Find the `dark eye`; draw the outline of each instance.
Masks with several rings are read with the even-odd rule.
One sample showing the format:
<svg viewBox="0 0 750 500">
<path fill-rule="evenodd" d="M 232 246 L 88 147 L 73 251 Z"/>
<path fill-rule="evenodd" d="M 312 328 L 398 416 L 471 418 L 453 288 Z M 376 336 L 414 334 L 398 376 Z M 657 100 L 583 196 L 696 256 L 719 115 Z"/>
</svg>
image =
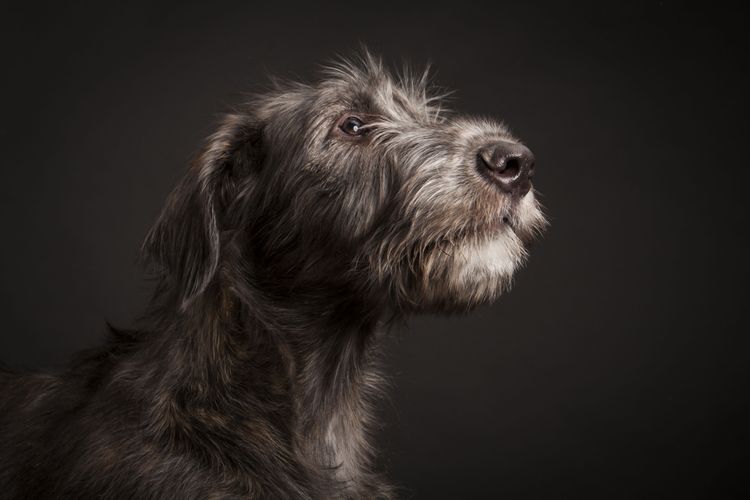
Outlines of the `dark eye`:
<svg viewBox="0 0 750 500">
<path fill-rule="evenodd" d="M 353 116 L 349 116 L 344 119 L 339 126 L 340 130 L 341 130 L 348 135 L 355 136 L 360 136 L 365 134 L 366 132 L 363 121 L 357 117 Z"/>
</svg>

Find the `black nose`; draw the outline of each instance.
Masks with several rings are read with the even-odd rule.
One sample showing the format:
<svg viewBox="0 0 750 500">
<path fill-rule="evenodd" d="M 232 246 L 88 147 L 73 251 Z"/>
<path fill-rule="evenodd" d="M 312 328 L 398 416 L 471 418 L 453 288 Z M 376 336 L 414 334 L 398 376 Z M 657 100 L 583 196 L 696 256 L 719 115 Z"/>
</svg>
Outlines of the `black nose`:
<svg viewBox="0 0 750 500">
<path fill-rule="evenodd" d="M 505 141 L 499 141 L 480 148 L 478 156 L 478 167 L 483 174 L 495 183 L 504 191 L 520 196 L 524 195 L 532 188 L 530 179 L 534 173 L 534 155 L 527 147 L 521 144 Z"/>
</svg>

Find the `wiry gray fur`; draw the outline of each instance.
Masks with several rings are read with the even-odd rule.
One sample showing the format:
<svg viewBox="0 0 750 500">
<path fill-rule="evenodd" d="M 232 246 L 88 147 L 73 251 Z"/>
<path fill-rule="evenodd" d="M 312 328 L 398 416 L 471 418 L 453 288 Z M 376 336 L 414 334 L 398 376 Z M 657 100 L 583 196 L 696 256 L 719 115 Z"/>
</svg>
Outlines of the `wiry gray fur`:
<svg viewBox="0 0 750 500">
<path fill-rule="evenodd" d="M 525 256 L 524 241 L 544 225 L 533 192 L 516 198 L 499 190 L 476 172 L 476 149 L 495 140 L 516 141 L 505 127 L 495 121 L 455 116 L 442 109 L 439 98 L 430 96 L 425 76 L 393 78 L 378 60 L 366 54 L 352 63 L 335 64 L 316 85 L 280 84 L 227 116 L 168 201 L 144 245 L 144 253 L 161 277 L 144 329 L 115 332 L 107 347 L 86 354 L 68 370 L 58 375 L 0 372 L 0 498 L 390 498 L 394 492 L 372 468 L 374 453 L 367 436 L 381 383 L 377 368 L 378 346 L 384 322 L 414 311 L 462 311 L 497 298 Z M 349 114 L 363 119 L 367 134 L 349 137 L 338 126 Z"/>
</svg>

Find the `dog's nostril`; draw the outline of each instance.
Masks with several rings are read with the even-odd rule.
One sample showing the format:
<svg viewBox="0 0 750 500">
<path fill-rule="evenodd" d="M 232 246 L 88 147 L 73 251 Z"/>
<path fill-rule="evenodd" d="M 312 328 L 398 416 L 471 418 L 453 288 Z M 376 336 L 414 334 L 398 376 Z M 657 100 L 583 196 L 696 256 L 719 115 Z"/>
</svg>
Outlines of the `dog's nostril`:
<svg viewBox="0 0 750 500">
<path fill-rule="evenodd" d="M 519 173 L 520 169 L 520 164 L 518 158 L 509 158 L 505 163 L 504 167 L 498 170 L 499 175 L 506 178 L 513 178 Z"/>
</svg>

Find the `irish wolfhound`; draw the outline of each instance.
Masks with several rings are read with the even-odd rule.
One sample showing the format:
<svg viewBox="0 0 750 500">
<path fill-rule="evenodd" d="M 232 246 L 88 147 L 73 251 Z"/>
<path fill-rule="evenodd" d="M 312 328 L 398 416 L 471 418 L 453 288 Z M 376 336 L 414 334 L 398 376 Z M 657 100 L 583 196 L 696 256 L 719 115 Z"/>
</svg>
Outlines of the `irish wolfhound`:
<svg viewBox="0 0 750 500">
<path fill-rule="evenodd" d="M 3 372 L 0 376 L 0 497 L 31 498 L 389 498 L 394 492 L 374 470 L 368 428 L 381 381 L 376 366 L 383 323 L 416 311 L 464 311 L 493 300 L 507 287 L 525 255 L 525 243 L 544 223 L 531 186 L 534 157 L 504 126 L 492 120 L 462 117 L 445 112 L 422 76 L 392 76 L 376 58 L 365 54 L 353 62 L 334 65 L 316 85 L 280 84 L 227 116 L 170 198 L 144 243 L 144 253 L 160 276 L 147 327 L 136 331 L 114 331 L 108 346 L 86 354 L 68 370 L 58 375 Z"/>
</svg>

